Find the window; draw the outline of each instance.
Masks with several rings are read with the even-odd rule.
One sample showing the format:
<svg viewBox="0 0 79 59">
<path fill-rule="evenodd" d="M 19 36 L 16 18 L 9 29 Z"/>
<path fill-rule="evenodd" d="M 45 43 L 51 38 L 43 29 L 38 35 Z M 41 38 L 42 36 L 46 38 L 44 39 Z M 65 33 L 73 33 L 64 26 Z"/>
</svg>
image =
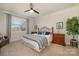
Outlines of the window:
<svg viewBox="0 0 79 59">
<path fill-rule="evenodd" d="M 11 23 L 11 28 L 14 30 L 22 30 L 22 31 L 26 30 L 26 19 L 20 18 L 21 17 L 12 16 Z"/>
</svg>

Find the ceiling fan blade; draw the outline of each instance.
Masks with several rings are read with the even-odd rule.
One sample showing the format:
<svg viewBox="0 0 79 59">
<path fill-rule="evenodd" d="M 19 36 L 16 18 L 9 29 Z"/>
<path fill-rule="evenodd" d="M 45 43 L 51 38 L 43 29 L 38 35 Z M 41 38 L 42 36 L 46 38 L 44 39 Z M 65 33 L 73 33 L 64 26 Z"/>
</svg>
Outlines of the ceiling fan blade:
<svg viewBox="0 0 79 59">
<path fill-rule="evenodd" d="M 38 15 L 39 13 L 39 12 L 33 9 L 33 11 L 37 13 Z"/>
<path fill-rule="evenodd" d="M 27 12 L 31 10 L 26 10 L 23 12 Z"/>
</svg>

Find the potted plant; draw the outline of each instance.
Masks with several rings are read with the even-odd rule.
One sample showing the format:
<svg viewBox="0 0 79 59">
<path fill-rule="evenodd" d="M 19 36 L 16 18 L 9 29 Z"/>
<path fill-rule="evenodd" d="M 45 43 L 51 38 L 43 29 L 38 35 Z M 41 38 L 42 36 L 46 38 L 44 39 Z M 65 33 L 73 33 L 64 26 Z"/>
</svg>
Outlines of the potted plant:
<svg viewBox="0 0 79 59">
<path fill-rule="evenodd" d="M 75 38 L 76 37 L 74 36 L 79 34 L 79 23 L 78 19 L 79 21 L 78 17 L 71 17 L 73 18 L 68 18 L 66 25 L 67 34 L 70 35 L 72 35 L 74 37 L 71 39 L 76 40 Z"/>
</svg>

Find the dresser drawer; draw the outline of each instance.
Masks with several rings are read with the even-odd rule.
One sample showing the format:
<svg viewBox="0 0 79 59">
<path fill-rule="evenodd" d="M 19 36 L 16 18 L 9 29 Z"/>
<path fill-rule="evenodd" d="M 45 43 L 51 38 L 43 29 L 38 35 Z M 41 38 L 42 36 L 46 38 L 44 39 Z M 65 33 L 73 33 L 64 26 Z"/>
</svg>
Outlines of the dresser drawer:
<svg viewBox="0 0 79 59">
<path fill-rule="evenodd" d="M 59 44 L 64 46 L 65 44 L 65 35 L 63 34 L 53 34 L 53 43 Z"/>
</svg>

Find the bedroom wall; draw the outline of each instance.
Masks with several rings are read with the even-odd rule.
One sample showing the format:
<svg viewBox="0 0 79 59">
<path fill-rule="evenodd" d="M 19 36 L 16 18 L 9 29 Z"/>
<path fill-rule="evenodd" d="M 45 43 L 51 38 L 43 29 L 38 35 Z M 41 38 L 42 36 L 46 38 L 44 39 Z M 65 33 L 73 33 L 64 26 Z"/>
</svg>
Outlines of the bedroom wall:
<svg viewBox="0 0 79 59">
<path fill-rule="evenodd" d="M 34 30 L 34 26 L 36 23 L 35 18 L 29 18 L 29 33 L 30 33 Z"/>
<path fill-rule="evenodd" d="M 68 8 L 57 12 L 46 15 L 39 17 L 35 19 L 37 24 L 39 28 L 45 26 L 49 27 L 50 29 L 53 25 L 54 31 L 54 33 L 63 33 L 67 35 L 65 36 L 66 44 L 69 44 L 71 42 L 69 40 L 71 37 L 66 34 L 66 26 L 66 22 L 68 17 L 69 18 L 73 16 L 78 16 L 79 18 L 79 6 L 73 6 L 75 7 Z M 63 29 L 59 31 L 56 29 L 56 23 L 58 22 L 63 22 L 64 23 L 63 26 L 64 24 L 64 29 Z"/>
<path fill-rule="evenodd" d="M 4 35 L 8 34 L 6 32 L 7 27 L 6 29 L 7 25 L 6 27 L 6 14 L 1 12 L 0 13 L 0 33 L 2 33 Z"/>
</svg>

